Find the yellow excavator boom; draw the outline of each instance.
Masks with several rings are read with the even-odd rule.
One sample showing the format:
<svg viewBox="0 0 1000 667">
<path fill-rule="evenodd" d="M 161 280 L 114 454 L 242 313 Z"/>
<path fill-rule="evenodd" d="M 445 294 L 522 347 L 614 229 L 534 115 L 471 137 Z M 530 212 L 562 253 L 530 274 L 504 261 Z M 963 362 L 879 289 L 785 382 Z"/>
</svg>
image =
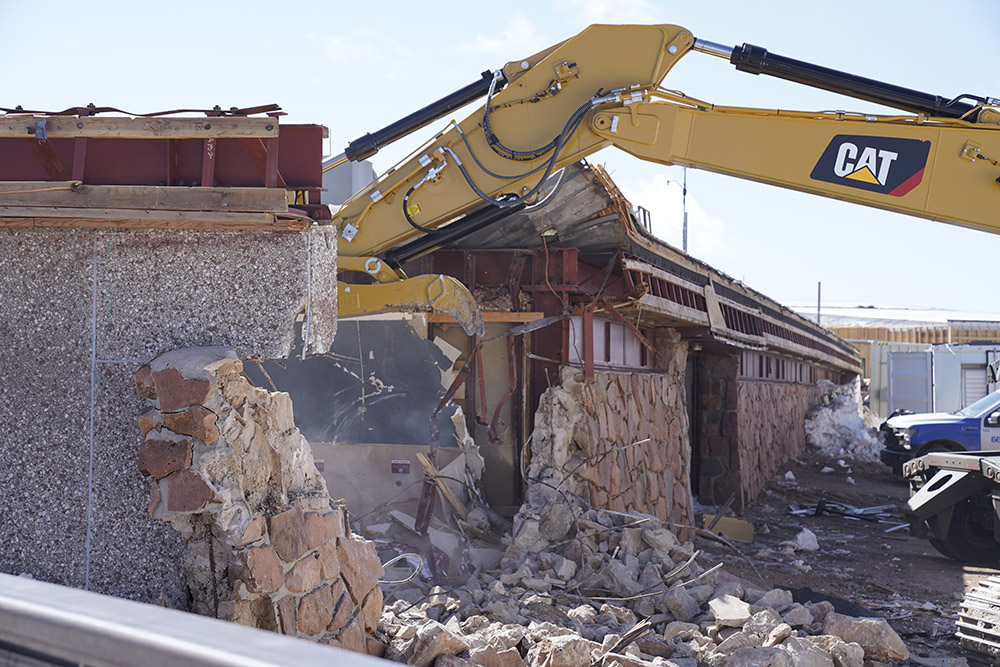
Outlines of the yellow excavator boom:
<svg viewBox="0 0 1000 667">
<path fill-rule="evenodd" d="M 615 146 L 642 159 L 666 165 L 683 165 L 986 231 L 1000 233 L 1000 100 L 967 96 L 951 100 L 789 59 L 746 44 L 734 49 L 694 38 L 690 31 L 675 25 L 593 25 L 574 37 L 528 58 L 511 62 L 469 87 L 469 93 L 485 91 L 486 103 L 460 123 L 452 123 L 412 156 L 345 204 L 333 218 L 341 234 L 340 254 L 352 270 L 362 269 L 377 283 L 403 281 L 397 290 L 373 290 L 352 297 L 359 312 L 380 312 L 395 308 L 466 307 L 472 296 L 451 294 L 431 304 L 424 281 L 409 284 L 399 268 L 402 261 L 434 248 L 439 239 L 452 239 L 536 200 L 543 183 L 557 170 L 607 146 Z M 677 60 L 694 50 L 727 58 L 742 71 L 772 75 L 903 109 L 897 116 L 830 111 L 808 112 L 718 106 L 660 86 Z M 348 147 L 344 159 L 368 156 L 387 139 L 369 135 Z M 429 108 L 401 121 L 389 140 L 418 127 L 437 110 Z M 449 290 L 464 290 L 459 283 L 446 282 Z"/>
</svg>

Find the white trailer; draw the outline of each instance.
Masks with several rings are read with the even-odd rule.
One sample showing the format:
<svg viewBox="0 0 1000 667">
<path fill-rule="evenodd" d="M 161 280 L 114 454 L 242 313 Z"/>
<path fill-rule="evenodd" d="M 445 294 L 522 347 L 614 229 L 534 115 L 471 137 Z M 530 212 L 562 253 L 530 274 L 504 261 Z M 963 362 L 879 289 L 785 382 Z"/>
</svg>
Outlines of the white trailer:
<svg viewBox="0 0 1000 667">
<path fill-rule="evenodd" d="M 989 393 L 999 389 L 996 370 L 1000 362 L 1000 344 L 948 344 L 928 345 L 872 342 L 871 396 L 870 409 L 885 419 L 895 410 L 904 409 L 916 412 L 953 412 L 970 404 Z"/>
</svg>

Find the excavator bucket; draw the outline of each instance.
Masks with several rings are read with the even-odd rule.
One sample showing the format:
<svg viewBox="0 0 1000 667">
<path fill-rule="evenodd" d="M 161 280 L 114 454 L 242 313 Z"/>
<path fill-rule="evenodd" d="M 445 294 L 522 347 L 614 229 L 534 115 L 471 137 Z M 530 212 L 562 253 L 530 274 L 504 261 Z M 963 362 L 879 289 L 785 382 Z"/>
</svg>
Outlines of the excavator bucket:
<svg viewBox="0 0 1000 667">
<path fill-rule="evenodd" d="M 338 313 L 340 317 L 349 317 L 353 315 L 367 315 L 390 312 L 436 311 L 450 315 L 469 335 L 482 336 L 485 332 L 482 315 L 473 296 L 463 284 L 451 276 L 441 275 L 422 275 L 404 280 L 366 285 L 358 285 L 338 282 Z"/>
</svg>

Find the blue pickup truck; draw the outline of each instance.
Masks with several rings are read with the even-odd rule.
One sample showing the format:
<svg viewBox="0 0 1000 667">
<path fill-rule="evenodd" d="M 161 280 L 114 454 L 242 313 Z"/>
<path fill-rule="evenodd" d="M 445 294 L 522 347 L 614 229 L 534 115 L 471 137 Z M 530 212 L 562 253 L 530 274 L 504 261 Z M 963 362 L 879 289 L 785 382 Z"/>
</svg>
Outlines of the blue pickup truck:
<svg viewBox="0 0 1000 667">
<path fill-rule="evenodd" d="M 1000 450 L 1000 391 L 990 394 L 954 413 L 901 414 L 890 417 L 880 428 L 884 444 L 880 457 L 882 462 L 892 467 L 897 473 L 901 473 L 903 463 L 912 458 L 936 451 L 952 451 L 956 452 L 990 450 Z"/>
</svg>

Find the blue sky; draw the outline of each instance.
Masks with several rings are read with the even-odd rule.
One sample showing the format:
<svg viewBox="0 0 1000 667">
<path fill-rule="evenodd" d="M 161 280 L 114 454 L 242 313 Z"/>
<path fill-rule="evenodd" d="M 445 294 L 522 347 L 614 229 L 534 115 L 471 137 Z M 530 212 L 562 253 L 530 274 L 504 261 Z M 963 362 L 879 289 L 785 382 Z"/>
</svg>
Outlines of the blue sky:
<svg viewBox="0 0 1000 667">
<path fill-rule="evenodd" d="M 1000 33 L 1000 2 L 980 0 L 946 4 L 923 0 L 844 3 L 608 0 L 484 3 L 446 2 L 222 2 L 175 0 L 169 3 L 0 0 L 0 59 L 6 63 L 0 106 L 57 109 L 90 103 L 144 112 L 184 107 L 245 106 L 276 102 L 290 114 L 283 122 L 318 123 L 330 127 L 330 151 L 338 154 L 349 140 L 379 128 L 498 67 L 571 36 L 590 23 L 675 23 L 691 29 L 697 37 L 731 45 L 750 42 L 776 53 L 943 96 L 971 93 L 1000 97 L 1000 70 L 994 62 Z M 689 253 L 781 302 L 815 302 L 817 281 L 822 281 L 824 300 L 1000 312 L 991 287 L 997 284 L 1000 237 L 693 170 L 688 172 Z M 722 59 L 694 53 L 680 62 L 663 85 L 718 104 L 805 109 L 843 109 L 880 112 L 879 107 L 783 81 L 739 73 Z M 627 197 L 652 211 L 655 233 L 680 247 L 680 188 L 681 170 L 642 162 L 609 149 L 590 159 L 605 164 Z M 376 170 L 385 170 L 430 134 L 423 133 L 374 157 Z"/>
</svg>

